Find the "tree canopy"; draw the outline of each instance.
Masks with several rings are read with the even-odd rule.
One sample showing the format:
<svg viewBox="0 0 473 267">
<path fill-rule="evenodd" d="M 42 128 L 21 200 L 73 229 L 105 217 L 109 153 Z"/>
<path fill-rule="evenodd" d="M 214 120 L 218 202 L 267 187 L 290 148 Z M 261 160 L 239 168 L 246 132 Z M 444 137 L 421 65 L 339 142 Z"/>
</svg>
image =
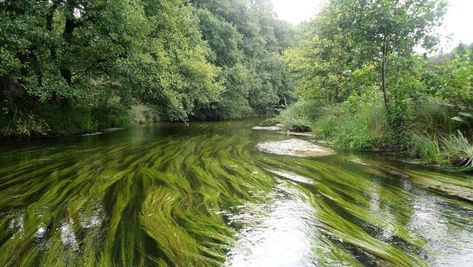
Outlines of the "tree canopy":
<svg viewBox="0 0 473 267">
<path fill-rule="evenodd" d="M 276 105 L 283 99 L 290 101 L 293 97 L 291 80 L 280 54 L 290 44 L 291 27 L 275 18 L 269 1 L 163 0 L 120 0 L 114 1 L 92 0 L 8 0 L 0 2 L 0 76 L 3 113 L 2 126 L 13 129 L 32 124 L 47 126 L 51 110 L 73 109 L 77 112 L 103 113 L 114 109 L 126 113 L 129 108 L 137 103 L 156 105 L 162 114 L 173 120 L 188 120 L 194 118 L 239 118 L 264 113 L 269 106 Z"/>
<path fill-rule="evenodd" d="M 340 102 L 347 98 L 354 91 L 378 84 L 382 92 L 384 105 L 388 107 L 390 89 L 395 90 L 400 72 L 409 72 L 415 48 L 422 48 L 428 51 L 434 47 L 438 40 L 436 33 L 437 26 L 441 26 L 443 15 L 446 11 L 446 2 L 435 0 L 413 0 L 409 1 L 389 0 L 378 1 L 366 0 L 361 1 L 345 0 L 331 0 L 325 7 L 319 16 L 306 26 L 304 37 L 300 41 L 298 46 L 286 52 L 286 58 L 292 68 L 299 76 L 299 92 L 302 98 L 323 98 L 331 102 Z"/>
</svg>

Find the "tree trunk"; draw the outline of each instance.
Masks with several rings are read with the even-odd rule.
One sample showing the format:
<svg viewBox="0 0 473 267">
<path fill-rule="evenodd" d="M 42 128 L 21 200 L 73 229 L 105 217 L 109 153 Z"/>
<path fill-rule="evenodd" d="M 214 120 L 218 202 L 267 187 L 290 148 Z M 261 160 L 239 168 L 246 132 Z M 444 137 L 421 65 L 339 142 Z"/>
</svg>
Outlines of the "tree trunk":
<svg viewBox="0 0 473 267">
<path fill-rule="evenodd" d="M 73 35 L 73 32 L 75 28 L 74 13 L 74 9 L 75 1 L 71 0 L 69 0 L 66 4 L 66 10 L 67 10 L 65 26 L 63 34 L 64 41 L 66 46 L 70 47 Z M 63 77 L 70 86 L 72 83 L 72 72 L 69 67 L 62 64 L 61 68 L 60 66 L 60 71 Z"/>
<path fill-rule="evenodd" d="M 46 19 L 46 27 L 49 33 L 52 34 L 53 30 L 53 23 L 54 15 L 58 7 L 58 4 L 55 2 L 53 2 L 53 4 L 50 9 Z M 55 44 L 51 43 L 50 42 L 49 47 L 50 51 L 52 60 L 55 61 L 57 57 L 56 49 Z"/>
<path fill-rule="evenodd" d="M 5 75 L 0 77 L 0 87 L 2 92 L 6 92 L 12 96 L 15 97 L 21 97 L 22 95 L 22 93 L 18 88 L 13 81 L 11 74 L 7 74 Z"/>
<path fill-rule="evenodd" d="M 386 30 L 385 29 L 383 40 L 382 54 L 381 75 L 381 88 L 383 93 L 384 103 L 386 110 L 388 110 L 388 105 L 389 101 L 386 83 L 386 74 L 387 66 L 388 46 L 388 39 Z"/>
</svg>

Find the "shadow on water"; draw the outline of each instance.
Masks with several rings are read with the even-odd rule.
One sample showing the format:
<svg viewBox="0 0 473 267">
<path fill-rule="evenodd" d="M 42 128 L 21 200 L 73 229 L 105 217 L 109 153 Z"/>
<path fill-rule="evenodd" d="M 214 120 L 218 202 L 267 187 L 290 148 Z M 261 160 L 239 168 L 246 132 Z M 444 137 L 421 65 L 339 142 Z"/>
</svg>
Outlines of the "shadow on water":
<svg viewBox="0 0 473 267">
<path fill-rule="evenodd" d="M 7 141 L 0 145 L 0 266 L 76 266 L 142 266 L 146 265 L 171 266 L 386 266 L 466 266 L 473 261 L 473 179 L 468 176 L 437 171 L 401 162 L 372 153 L 344 153 L 318 158 L 301 158 L 264 154 L 255 149 L 257 143 L 272 140 L 286 140 L 287 136 L 266 132 L 251 131 L 255 121 L 232 122 L 153 125 L 118 131 L 96 136 L 41 139 L 30 141 Z"/>
</svg>

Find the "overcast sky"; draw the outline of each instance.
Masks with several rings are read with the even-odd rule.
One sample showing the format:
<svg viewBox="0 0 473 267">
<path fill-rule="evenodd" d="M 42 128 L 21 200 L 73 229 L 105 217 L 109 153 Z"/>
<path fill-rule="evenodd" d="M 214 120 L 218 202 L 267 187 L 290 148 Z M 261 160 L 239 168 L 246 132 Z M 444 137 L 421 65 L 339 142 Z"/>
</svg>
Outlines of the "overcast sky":
<svg viewBox="0 0 473 267">
<path fill-rule="evenodd" d="M 468 44 L 473 42 L 473 0 L 449 0 L 449 7 L 445 19 L 444 25 L 440 31 L 444 38 L 442 38 L 442 46 L 447 50 L 452 48 L 461 41 Z M 325 0 L 272 0 L 275 11 L 280 19 L 296 24 L 314 17 L 317 12 Z"/>
</svg>

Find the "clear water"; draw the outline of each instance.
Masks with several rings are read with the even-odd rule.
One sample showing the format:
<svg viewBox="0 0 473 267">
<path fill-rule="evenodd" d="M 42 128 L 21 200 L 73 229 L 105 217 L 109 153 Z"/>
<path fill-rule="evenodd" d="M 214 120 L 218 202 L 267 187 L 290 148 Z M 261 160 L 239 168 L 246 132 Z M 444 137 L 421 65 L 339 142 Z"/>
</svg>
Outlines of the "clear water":
<svg viewBox="0 0 473 267">
<path fill-rule="evenodd" d="M 118 131 L 96 136 L 52 138 L 24 141 L 3 141 L 0 146 L 0 266 L 279 266 L 473 266 L 473 177 L 443 172 L 404 163 L 375 153 L 355 154 L 339 152 L 335 155 L 317 158 L 301 158 L 266 154 L 255 150 L 256 143 L 271 140 L 285 140 L 287 136 L 269 132 L 250 130 L 255 121 L 183 124 L 161 124 Z"/>
</svg>

